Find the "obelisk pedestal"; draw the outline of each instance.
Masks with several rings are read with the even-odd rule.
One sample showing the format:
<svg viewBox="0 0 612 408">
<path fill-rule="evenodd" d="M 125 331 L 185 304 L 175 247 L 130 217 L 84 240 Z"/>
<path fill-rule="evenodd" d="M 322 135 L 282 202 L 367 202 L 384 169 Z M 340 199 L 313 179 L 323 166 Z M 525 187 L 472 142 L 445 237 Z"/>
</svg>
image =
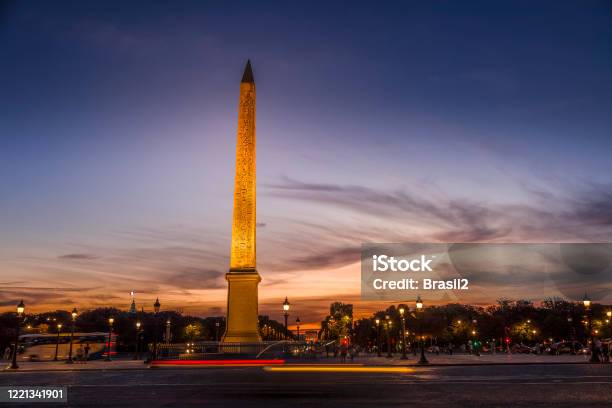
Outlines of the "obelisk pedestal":
<svg viewBox="0 0 612 408">
<path fill-rule="evenodd" d="M 252 343 L 261 341 L 259 334 L 258 323 L 258 285 L 261 279 L 258 273 L 230 272 L 225 275 L 228 282 L 228 298 L 227 329 L 222 342 L 230 343 L 235 342 L 243 342 Z"/>
<path fill-rule="evenodd" d="M 258 284 L 261 280 L 256 268 L 256 134 L 255 130 L 256 108 L 256 100 L 255 85 L 250 61 L 248 61 L 241 81 L 237 137 L 235 182 L 232 233 L 230 271 L 225 275 L 228 282 L 228 293 L 226 331 L 222 339 L 222 343 L 247 342 L 260 342 L 258 323 Z"/>
</svg>

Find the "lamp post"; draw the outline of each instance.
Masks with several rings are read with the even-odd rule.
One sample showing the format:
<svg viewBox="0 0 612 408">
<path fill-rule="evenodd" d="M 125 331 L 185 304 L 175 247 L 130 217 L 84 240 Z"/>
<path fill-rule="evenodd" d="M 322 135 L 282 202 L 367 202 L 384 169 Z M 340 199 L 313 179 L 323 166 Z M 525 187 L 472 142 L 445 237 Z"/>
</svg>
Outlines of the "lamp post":
<svg viewBox="0 0 612 408">
<path fill-rule="evenodd" d="M 591 301 L 588 297 L 586 293 L 583 299 L 583 304 L 586 310 L 587 317 L 588 323 L 588 328 L 591 344 L 591 354 L 589 362 L 594 363 L 598 363 L 599 361 L 596 352 L 592 326 L 592 318 Z"/>
<path fill-rule="evenodd" d="M 472 328 L 473 344 L 473 348 L 476 356 L 480 356 L 480 344 L 481 344 L 477 337 L 477 325 L 478 321 L 474 318 L 475 319 L 472 319 L 473 330 Z M 527 321 L 530 322 L 530 320 Z"/>
<path fill-rule="evenodd" d="M 12 362 L 9 368 L 12 369 L 18 369 L 19 367 L 17 363 L 17 357 L 19 346 L 19 336 L 21 320 L 25 310 L 25 306 L 22 299 L 17 307 L 17 323 L 16 332 Z"/>
<path fill-rule="evenodd" d="M 171 333 L 171 321 L 169 318 L 166 322 L 166 342 L 169 346 L 170 343 Z"/>
<path fill-rule="evenodd" d="M 426 364 L 430 364 L 429 363 L 425 355 L 424 346 L 423 334 L 422 329 L 422 318 L 423 317 L 419 316 L 419 327 L 421 348 L 421 352 L 420 359 L 417 363 L 422 365 Z M 421 314 L 423 307 L 423 303 L 421 298 L 420 295 L 417 297 L 416 304 L 416 308 L 417 314 Z"/>
<path fill-rule="evenodd" d="M 72 317 L 71 334 L 70 341 L 68 358 L 65 363 L 72 364 L 73 362 L 72 353 L 73 347 L 73 343 L 75 328 L 75 324 L 78 313 L 76 306 L 72 311 L 71 316 Z"/>
<path fill-rule="evenodd" d="M 386 316 L 387 322 L 386 326 L 387 330 L 387 346 L 388 350 L 386 358 L 392 358 L 393 356 L 391 350 L 391 333 L 392 321 L 391 321 L 389 316 Z"/>
<path fill-rule="evenodd" d="M 290 304 L 287 297 L 286 297 L 283 303 L 283 310 L 285 326 L 285 340 L 287 340 L 288 336 L 288 318 L 289 314 Z"/>
<path fill-rule="evenodd" d="M 219 333 L 220 323 L 219 321 L 215 321 L 215 341 L 219 342 Z"/>
<path fill-rule="evenodd" d="M 108 320 L 109 325 L 108 340 L 107 355 L 105 359 L 105 361 L 111 361 L 111 349 L 112 333 L 112 329 L 114 321 L 114 317 L 110 317 Z"/>
<path fill-rule="evenodd" d="M 62 324 L 60 323 L 57 324 L 57 329 L 56 344 L 55 355 L 53 361 L 57 361 L 58 359 L 58 355 L 59 341 Z"/>
<path fill-rule="evenodd" d="M 406 350 L 405 322 L 404 315 L 405 311 L 404 307 L 400 307 L 399 310 L 401 320 L 402 340 L 402 354 L 401 358 L 402 360 L 406 360 L 407 359 Z"/>
<path fill-rule="evenodd" d="M 375 320 L 377 331 L 377 356 L 380 357 L 381 357 L 381 353 L 380 336 L 380 319 L 375 319 Z"/>
<path fill-rule="evenodd" d="M 300 341 L 300 325 L 301 321 L 299 317 L 296 318 L 297 334 L 297 340 Z"/>
<path fill-rule="evenodd" d="M 153 306 L 154 306 L 154 327 L 155 331 L 154 340 L 153 351 L 151 360 L 155 360 L 157 358 L 157 354 L 158 332 L 158 314 L 160 310 L 160 306 L 161 306 L 158 298 L 156 298 L 156 301 Z"/>
<path fill-rule="evenodd" d="M 138 321 L 136 323 L 136 343 L 135 354 L 133 359 L 136 360 L 140 359 L 139 358 L 139 351 L 140 337 L 141 323 L 142 322 Z"/>
</svg>

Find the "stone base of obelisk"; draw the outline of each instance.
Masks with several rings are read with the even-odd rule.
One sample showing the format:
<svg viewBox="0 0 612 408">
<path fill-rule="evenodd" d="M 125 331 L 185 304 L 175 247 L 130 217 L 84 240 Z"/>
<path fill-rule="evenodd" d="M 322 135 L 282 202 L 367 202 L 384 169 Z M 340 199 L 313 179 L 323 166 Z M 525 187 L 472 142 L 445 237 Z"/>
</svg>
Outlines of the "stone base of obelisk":
<svg viewBox="0 0 612 408">
<path fill-rule="evenodd" d="M 258 319 L 258 283 L 262 280 L 256 270 L 249 271 L 231 271 L 225 275 L 228 282 L 228 293 L 227 310 L 226 331 L 222 339 L 221 350 L 225 352 L 236 352 L 245 353 L 255 352 L 258 348 L 252 343 L 260 343 L 261 339 L 259 334 Z M 237 348 L 237 343 L 243 343 L 242 347 Z M 248 343 L 253 344 L 253 347 L 248 347 Z"/>
</svg>

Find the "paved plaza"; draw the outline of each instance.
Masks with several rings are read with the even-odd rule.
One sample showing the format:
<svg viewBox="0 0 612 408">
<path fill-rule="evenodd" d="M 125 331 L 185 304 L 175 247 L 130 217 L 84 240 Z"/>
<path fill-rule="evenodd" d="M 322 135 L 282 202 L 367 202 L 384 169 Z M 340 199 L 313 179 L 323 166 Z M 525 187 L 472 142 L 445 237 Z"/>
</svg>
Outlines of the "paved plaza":
<svg viewBox="0 0 612 408">
<path fill-rule="evenodd" d="M 401 372 L 382 372 L 361 371 L 362 367 L 396 368 L 403 361 L 372 357 L 369 365 L 359 361 L 345 366 L 313 364 L 310 371 L 301 371 L 302 365 L 288 365 L 296 371 L 271 371 L 263 367 L 148 368 L 144 363 L 130 360 L 107 362 L 99 361 L 67 367 L 58 363 L 37 363 L 23 364 L 20 372 L 0 372 L 0 386 L 15 385 L 68 386 L 68 406 L 159 407 L 188 406 L 211 407 L 285 407 L 293 405 L 319 407 L 340 407 L 403 406 L 414 404 L 423 407 L 489 407 L 581 407 L 594 406 L 603 407 L 612 405 L 612 365 L 602 364 L 572 363 L 569 358 L 555 357 L 548 363 L 540 363 L 539 359 L 552 356 L 524 356 L 516 356 L 516 364 L 497 364 L 503 356 L 488 356 L 493 364 L 435 365 L 426 367 L 408 366 Z M 355 370 L 348 372 L 334 369 L 348 366 Z M 439 356 L 430 356 L 433 363 Z M 564 364 L 553 364 L 553 360 Z M 473 356 L 454 356 L 468 358 Z"/>
</svg>

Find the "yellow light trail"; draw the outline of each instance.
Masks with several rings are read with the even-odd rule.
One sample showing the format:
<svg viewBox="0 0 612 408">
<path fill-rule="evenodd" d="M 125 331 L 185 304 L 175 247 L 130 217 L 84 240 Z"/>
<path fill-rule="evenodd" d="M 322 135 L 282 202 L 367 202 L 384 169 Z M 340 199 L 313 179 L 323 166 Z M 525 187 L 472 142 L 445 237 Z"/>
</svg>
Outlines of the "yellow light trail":
<svg viewBox="0 0 612 408">
<path fill-rule="evenodd" d="M 387 366 L 363 366 L 359 365 L 355 366 L 329 365 L 296 365 L 294 366 L 276 366 L 278 367 L 267 366 L 263 367 L 264 370 L 272 372 L 346 372 L 361 373 L 359 372 L 368 373 L 410 373 L 415 371 L 409 367 Z"/>
</svg>

